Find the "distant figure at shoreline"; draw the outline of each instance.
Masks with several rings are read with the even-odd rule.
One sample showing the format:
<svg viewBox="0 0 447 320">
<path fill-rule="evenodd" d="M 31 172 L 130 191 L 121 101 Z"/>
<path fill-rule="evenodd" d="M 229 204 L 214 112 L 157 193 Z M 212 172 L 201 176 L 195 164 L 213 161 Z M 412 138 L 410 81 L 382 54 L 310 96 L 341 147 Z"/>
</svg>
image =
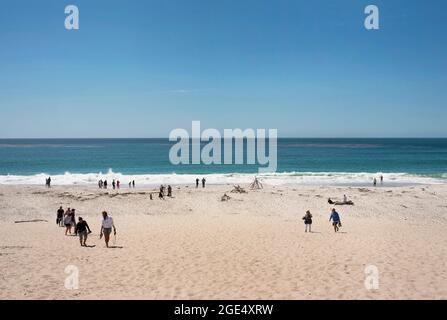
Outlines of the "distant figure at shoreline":
<svg viewBox="0 0 447 320">
<path fill-rule="evenodd" d="M 118 179 L 116 183 L 117 189 L 120 189 L 120 182 Z"/>
<path fill-rule="evenodd" d="M 115 179 L 113 179 L 112 184 L 113 191 L 115 189 L 116 185 Z"/>
<path fill-rule="evenodd" d="M 373 185 L 376 186 L 377 184 L 377 180 L 375 177 L 373 180 Z"/>
<path fill-rule="evenodd" d="M 131 183 L 131 181 L 128 183 L 129 187 L 130 189 L 131 187 L 132 181 Z"/>
<path fill-rule="evenodd" d="M 64 211 L 61 205 L 60 207 L 57 211 L 57 214 L 56 223 L 58 226 L 62 226 L 63 225 L 62 221 L 63 222 Z"/>
<path fill-rule="evenodd" d="M 199 178 L 196 178 L 196 188 L 200 187 L 199 186 Z"/>
<path fill-rule="evenodd" d="M 305 232 L 311 232 L 312 219 L 312 215 L 310 211 L 308 210 L 305 215 L 302 219 L 304 220 L 305 228 Z"/>
<path fill-rule="evenodd" d="M 334 228 L 334 231 L 337 232 L 339 231 L 339 227 L 341 227 L 341 222 L 340 217 L 337 211 L 333 207 L 329 220 L 330 222 L 332 219 L 332 224 Z"/>
<path fill-rule="evenodd" d="M 172 197 L 172 188 L 169 184 L 167 188 L 167 195 L 168 197 Z"/>
<path fill-rule="evenodd" d="M 51 177 L 48 177 L 46 180 L 46 187 L 50 188 L 51 186 Z"/>
<path fill-rule="evenodd" d="M 100 180 L 98 182 L 98 186 L 101 190 L 103 187 L 103 182 L 104 181 Z"/>
<path fill-rule="evenodd" d="M 383 184 L 383 175 L 381 175 L 380 178 L 380 183 Z"/>
<path fill-rule="evenodd" d="M 135 180 L 133 180 L 132 183 L 132 187 L 135 188 Z"/>
<path fill-rule="evenodd" d="M 206 179 L 204 178 L 202 178 L 202 188 L 205 188 Z"/>
<path fill-rule="evenodd" d="M 103 218 L 101 227 L 100 236 L 100 240 L 104 234 L 104 236 L 105 241 L 107 249 L 109 246 L 110 235 L 112 231 L 112 227 L 114 231 L 114 235 L 116 235 L 116 230 L 112 217 L 109 217 L 106 211 L 103 211 L 102 214 Z"/>
<path fill-rule="evenodd" d="M 105 190 L 106 188 L 107 190 L 107 184 L 108 186 L 107 180 L 104 180 L 103 186 Z"/>
<path fill-rule="evenodd" d="M 81 217 L 78 218 L 79 222 L 76 224 L 75 231 L 75 235 L 76 233 L 79 237 L 80 242 L 81 246 L 86 246 L 86 241 L 89 233 L 90 235 L 91 231 L 86 221 Z"/>
</svg>

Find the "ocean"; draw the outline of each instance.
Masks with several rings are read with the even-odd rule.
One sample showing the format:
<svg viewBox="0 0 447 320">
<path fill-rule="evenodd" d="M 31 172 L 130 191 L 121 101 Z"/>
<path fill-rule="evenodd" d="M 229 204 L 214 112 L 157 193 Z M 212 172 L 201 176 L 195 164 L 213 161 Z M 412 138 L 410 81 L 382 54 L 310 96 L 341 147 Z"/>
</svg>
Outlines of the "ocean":
<svg viewBox="0 0 447 320">
<path fill-rule="evenodd" d="M 384 181 L 386 185 L 437 184 L 447 182 L 447 139 L 319 139 L 279 138 L 277 144 L 277 172 L 258 174 L 258 165 L 237 164 L 219 165 L 192 164 L 188 165 L 172 165 L 169 160 L 169 150 L 174 143 L 164 139 L 0 139 L 0 184 L 44 184 L 46 176 L 51 176 L 53 185 L 96 185 L 99 179 L 118 179 L 124 185 L 134 179 L 138 186 L 150 186 L 162 184 L 193 184 L 196 178 L 205 176 L 208 183 L 214 184 L 237 183 L 250 183 L 256 175 L 265 183 L 275 185 L 287 184 L 306 185 L 370 185 L 374 177 L 384 176 Z"/>
</svg>

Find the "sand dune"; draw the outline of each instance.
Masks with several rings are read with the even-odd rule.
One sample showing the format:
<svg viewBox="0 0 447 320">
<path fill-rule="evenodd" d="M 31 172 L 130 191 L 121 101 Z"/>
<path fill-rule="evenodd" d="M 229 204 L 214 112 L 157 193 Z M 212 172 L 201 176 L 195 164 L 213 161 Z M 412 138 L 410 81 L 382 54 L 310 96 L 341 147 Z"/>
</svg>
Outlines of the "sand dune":
<svg viewBox="0 0 447 320">
<path fill-rule="evenodd" d="M 220 199 L 232 186 L 212 186 L 205 189 L 189 187 L 174 188 L 174 198 L 163 201 L 158 199 L 150 200 L 146 189 L 99 190 L 86 187 L 57 187 L 50 189 L 32 186 L 0 186 L 0 299 L 307 299 L 447 299 L 447 207 L 446 203 L 447 185 L 390 188 L 295 187 L 277 186 L 241 194 L 228 193 L 232 199 L 223 203 Z M 92 247 L 82 248 L 75 236 L 64 236 L 64 229 L 55 225 L 55 213 L 59 205 L 75 207 L 78 215 L 84 217 L 92 229 L 88 242 Z M 102 210 L 107 210 L 114 219 L 118 232 L 114 248 L 106 249 L 99 235 Z M 327 197 L 340 198 L 346 193 L 356 205 L 337 207 L 343 223 L 340 233 L 335 234 L 328 220 L 331 206 L 327 204 Z M 379 289 L 367 290 L 365 286 L 365 267 L 375 265 L 379 273 Z M 79 290 L 65 289 L 66 269 L 71 264 L 79 269 Z M 313 233 L 305 233 L 301 218 L 308 208 L 314 215 Z M 48 221 L 18 223 L 14 221 L 35 219 Z"/>
</svg>

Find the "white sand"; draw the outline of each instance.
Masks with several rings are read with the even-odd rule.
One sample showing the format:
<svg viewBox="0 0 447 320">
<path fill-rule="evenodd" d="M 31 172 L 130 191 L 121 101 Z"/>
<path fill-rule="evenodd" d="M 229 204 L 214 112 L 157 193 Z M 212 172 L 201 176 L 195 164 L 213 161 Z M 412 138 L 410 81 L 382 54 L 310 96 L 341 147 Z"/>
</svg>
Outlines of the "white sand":
<svg viewBox="0 0 447 320">
<path fill-rule="evenodd" d="M 320 187 L 268 187 L 260 191 L 250 191 L 246 194 L 229 194 L 233 199 L 221 203 L 220 198 L 231 186 L 213 186 L 205 189 L 173 188 L 175 198 L 162 201 L 156 197 L 151 201 L 143 188 L 101 191 L 92 187 L 55 187 L 49 190 L 42 187 L 0 186 L 0 299 L 9 299 L 268 299 L 447 299 L 447 185 L 371 189 L 361 191 L 357 188 Z M 64 236 L 64 229 L 56 226 L 55 217 L 59 205 L 74 207 L 88 222 L 93 231 L 88 241 L 92 248 L 81 248 L 76 237 Z M 118 232 L 116 245 L 123 248 L 107 248 L 98 237 L 102 210 L 107 210 L 114 219 Z M 340 199 L 345 192 L 356 203 L 353 207 L 337 207 L 343 223 L 340 233 L 335 234 L 328 220 L 331 206 L 326 203 L 329 196 Z M 69 290 L 64 287 L 66 265 L 76 265 L 79 269 L 79 290 Z M 365 288 L 365 268 L 373 264 L 379 269 L 379 289 L 370 291 Z M 308 208 L 314 215 L 313 233 L 306 235 L 301 217 Z M 19 223 L 13 221 L 44 218 L 49 222 Z"/>
</svg>

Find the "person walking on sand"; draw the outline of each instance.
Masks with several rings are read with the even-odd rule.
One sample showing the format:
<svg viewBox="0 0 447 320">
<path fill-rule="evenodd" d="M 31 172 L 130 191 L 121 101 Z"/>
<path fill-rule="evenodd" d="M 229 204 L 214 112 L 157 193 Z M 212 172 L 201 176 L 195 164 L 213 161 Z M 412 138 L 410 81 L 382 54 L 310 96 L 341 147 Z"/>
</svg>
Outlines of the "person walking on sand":
<svg viewBox="0 0 447 320">
<path fill-rule="evenodd" d="M 199 178 L 196 178 L 196 188 L 200 187 L 199 186 Z"/>
<path fill-rule="evenodd" d="M 81 217 L 78 218 L 79 222 L 76 224 L 75 231 L 75 235 L 76 233 L 79 237 L 80 242 L 81 246 L 86 246 L 86 241 L 89 233 L 90 235 L 91 231 L 86 221 Z"/>
<path fill-rule="evenodd" d="M 72 212 L 70 208 L 67 208 L 67 209 L 64 215 L 64 219 L 63 221 L 66 228 L 65 233 L 65 235 L 67 235 L 68 231 L 71 236 L 72 220 L 71 216 Z"/>
<path fill-rule="evenodd" d="M 114 235 L 116 235 L 116 230 L 112 217 L 109 217 L 106 211 L 103 211 L 102 214 L 103 218 L 102 223 L 100 234 L 100 240 L 104 234 L 105 244 L 106 242 L 106 247 L 110 247 L 109 246 L 110 235 L 113 227 L 114 232 Z"/>
<path fill-rule="evenodd" d="M 305 215 L 302 219 L 304 220 L 305 228 L 305 232 L 311 232 L 312 219 L 312 215 L 310 211 L 308 210 Z"/>
<path fill-rule="evenodd" d="M 205 188 L 206 179 L 204 178 L 202 178 L 202 188 Z"/>
<path fill-rule="evenodd" d="M 330 222 L 332 219 L 332 224 L 334 228 L 334 231 L 337 232 L 339 231 L 339 227 L 341 227 L 341 222 L 340 217 L 337 211 L 333 207 L 329 220 Z"/>
<path fill-rule="evenodd" d="M 167 195 L 168 197 L 172 197 L 172 188 L 169 184 L 167 188 Z"/>
<path fill-rule="evenodd" d="M 57 211 L 57 214 L 56 223 L 58 226 L 62 226 L 63 219 L 64 213 L 64 211 L 61 205 L 60 207 Z"/>
<path fill-rule="evenodd" d="M 71 220 L 72 218 L 71 223 L 73 228 L 77 227 L 76 226 L 76 220 L 75 213 L 75 209 L 73 209 L 75 208 L 71 209 Z"/>
</svg>

